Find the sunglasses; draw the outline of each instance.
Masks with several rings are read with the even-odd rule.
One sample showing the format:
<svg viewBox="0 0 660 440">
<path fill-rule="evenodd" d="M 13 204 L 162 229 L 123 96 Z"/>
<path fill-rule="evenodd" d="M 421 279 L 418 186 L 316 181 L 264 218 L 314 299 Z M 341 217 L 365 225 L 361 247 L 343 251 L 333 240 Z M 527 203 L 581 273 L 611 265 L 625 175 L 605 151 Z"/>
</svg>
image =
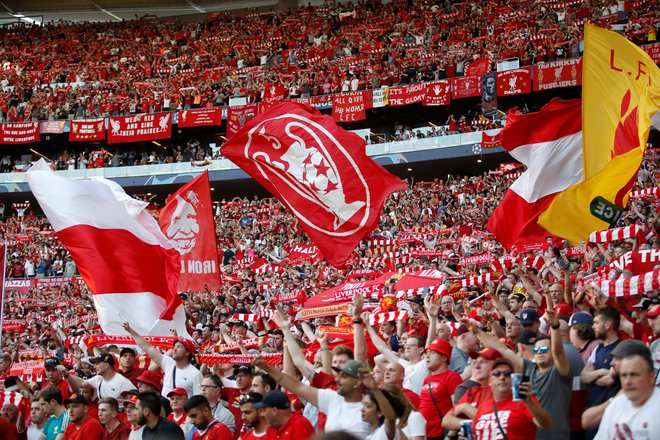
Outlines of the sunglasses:
<svg viewBox="0 0 660 440">
<path fill-rule="evenodd" d="M 548 352 L 550 347 L 548 346 L 544 346 L 540 347 L 534 347 L 532 350 L 534 354 L 544 354 Z"/>
<path fill-rule="evenodd" d="M 501 377 L 509 378 L 513 372 L 512 371 L 508 371 L 496 370 L 491 372 L 491 376 L 498 378 Z"/>
</svg>

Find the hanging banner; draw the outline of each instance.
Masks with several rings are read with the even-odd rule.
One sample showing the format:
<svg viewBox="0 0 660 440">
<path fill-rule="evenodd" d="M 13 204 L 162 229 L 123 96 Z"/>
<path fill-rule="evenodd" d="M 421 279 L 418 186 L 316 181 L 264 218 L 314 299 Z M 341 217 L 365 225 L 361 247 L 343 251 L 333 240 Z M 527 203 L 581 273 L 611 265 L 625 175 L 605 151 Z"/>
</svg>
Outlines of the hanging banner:
<svg viewBox="0 0 660 440">
<path fill-rule="evenodd" d="M 432 81 L 434 82 L 427 83 L 426 94 L 422 105 L 428 106 L 432 106 L 449 105 L 451 98 L 451 87 L 449 81 Z"/>
<path fill-rule="evenodd" d="M 39 129 L 40 124 L 37 122 L 32 123 L 22 123 L 0 124 L 0 144 L 24 144 L 36 142 L 39 142 L 40 138 Z"/>
<path fill-rule="evenodd" d="M 352 93 L 344 93 L 333 96 L 332 116 L 335 121 L 340 122 L 349 122 L 360 121 L 366 119 L 365 106 L 364 92 L 354 92 Z"/>
<path fill-rule="evenodd" d="M 283 85 L 275 85 L 266 83 L 264 85 L 263 96 L 262 101 L 280 101 L 285 99 L 286 93 L 286 87 Z"/>
<path fill-rule="evenodd" d="M 206 108 L 187 110 L 180 111 L 178 114 L 178 127 L 182 128 L 202 126 L 220 126 L 222 123 L 222 108 L 216 107 Z"/>
<path fill-rule="evenodd" d="M 377 89 L 372 90 L 372 108 L 378 108 L 390 105 L 389 104 L 389 88 L 387 87 Z"/>
<path fill-rule="evenodd" d="M 118 117 L 113 117 L 109 118 L 108 144 L 116 143 L 146 141 L 171 138 L 172 113 L 156 113 L 154 114 L 139 114 L 134 116 Z"/>
<path fill-rule="evenodd" d="M 481 147 L 484 148 L 495 148 L 501 146 L 501 143 L 498 134 L 492 136 L 486 133 L 487 132 L 482 132 L 482 140 Z"/>
<path fill-rule="evenodd" d="M 232 106 L 228 107 L 227 112 L 227 133 L 226 137 L 229 139 L 244 126 L 247 122 L 258 114 L 259 109 L 258 104 L 246 104 L 248 105 Z"/>
<path fill-rule="evenodd" d="M 558 61 L 550 62 L 534 66 L 534 91 L 545 90 L 558 88 L 578 86 L 582 84 L 582 59 L 568 59 Z"/>
<path fill-rule="evenodd" d="M 424 102 L 423 101 L 426 95 L 426 83 L 419 83 L 405 86 L 391 87 L 389 89 L 389 106 L 401 106 Z"/>
<path fill-rule="evenodd" d="M 104 118 L 99 118 L 95 119 L 92 119 L 76 121 L 71 121 L 69 136 L 69 142 L 88 141 L 100 141 L 105 140 L 105 122 Z"/>
<path fill-rule="evenodd" d="M 655 43 L 642 46 L 641 47 L 642 49 L 648 53 L 651 58 L 656 64 L 660 64 L 660 43 Z"/>
<path fill-rule="evenodd" d="M 483 116 L 491 116 L 498 112 L 497 103 L 496 72 L 491 72 L 481 77 L 482 83 L 482 92 L 481 96 L 482 100 L 481 106 Z"/>
<path fill-rule="evenodd" d="M 531 68 L 527 68 L 513 69 L 501 72 L 497 72 L 497 96 L 507 96 L 531 93 L 532 89 Z"/>
<path fill-rule="evenodd" d="M 490 58 L 482 58 L 471 62 L 466 65 L 464 73 L 465 77 L 474 76 L 481 76 L 487 74 L 491 69 L 491 63 Z"/>
<path fill-rule="evenodd" d="M 66 123 L 63 119 L 58 121 L 49 121 L 41 123 L 41 129 L 42 133 L 47 134 L 60 134 L 64 132 L 64 128 Z"/>
<path fill-rule="evenodd" d="M 455 99 L 472 97 L 481 96 L 481 87 L 482 83 L 480 77 L 459 77 L 451 79 L 452 89 L 452 97 Z"/>
</svg>

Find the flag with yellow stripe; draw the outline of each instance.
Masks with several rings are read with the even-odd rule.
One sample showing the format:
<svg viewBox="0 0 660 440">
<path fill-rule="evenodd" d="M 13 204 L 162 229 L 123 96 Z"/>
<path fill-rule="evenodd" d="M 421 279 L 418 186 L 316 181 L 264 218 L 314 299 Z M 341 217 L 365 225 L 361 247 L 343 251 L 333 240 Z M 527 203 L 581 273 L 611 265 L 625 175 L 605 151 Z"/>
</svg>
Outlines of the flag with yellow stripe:
<svg viewBox="0 0 660 440">
<path fill-rule="evenodd" d="M 606 229 L 617 222 L 624 207 L 642 161 L 645 145 L 648 138 L 651 117 L 660 107 L 660 70 L 646 52 L 616 33 L 587 24 L 585 28 L 585 46 L 583 66 L 582 119 L 583 141 L 583 162 L 584 180 L 561 192 L 539 217 L 539 224 L 553 234 L 566 239 L 575 244 L 586 240 L 592 231 Z"/>
</svg>

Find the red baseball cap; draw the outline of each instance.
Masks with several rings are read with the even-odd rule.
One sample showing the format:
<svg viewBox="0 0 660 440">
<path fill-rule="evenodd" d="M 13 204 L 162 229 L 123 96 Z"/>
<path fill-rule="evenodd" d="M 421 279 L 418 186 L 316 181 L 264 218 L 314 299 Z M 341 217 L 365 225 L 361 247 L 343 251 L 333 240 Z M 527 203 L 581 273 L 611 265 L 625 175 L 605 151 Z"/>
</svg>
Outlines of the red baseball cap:
<svg viewBox="0 0 660 440">
<path fill-rule="evenodd" d="M 482 350 L 478 352 L 478 356 L 485 358 L 483 359 L 492 360 L 496 360 L 503 356 L 495 349 L 490 347 Z"/>
<path fill-rule="evenodd" d="M 435 351 L 446 356 L 448 360 L 451 359 L 452 348 L 449 342 L 441 338 L 437 338 L 430 344 L 426 347 L 425 351 Z"/>
<path fill-rule="evenodd" d="M 124 407 L 128 404 L 136 405 L 138 400 L 138 399 L 137 395 L 133 394 L 131 394 L 127 396 L 124 402 Z"/>
<path fill-rule="evenodd" d="M 184 398 L 188 398 L 188 394 L 187 392 L 184 388 L 180 387 L 175 387 L 177 388 L 172 389 L 167 395 L 168 398 L 172 396 L 173 395 L 180 395 L 186 397 Z"/>
<path fill-rule="evenodd" d="M 177 338 L 173 343 L 173 347 L 177 342 L 182 344 L 187 349 L 190 354 L 194 354 L 196 350 L 196 346 L 194 342 L 192 340 L 181 338 Z"/>
<path fill-rule="evenodd" d="M 149 370 L 144 370 L 135 380 L 149 384 L 153 386 L 160 391 L 162 389 L 163 375 L 157 372 Z"/>
</svg>

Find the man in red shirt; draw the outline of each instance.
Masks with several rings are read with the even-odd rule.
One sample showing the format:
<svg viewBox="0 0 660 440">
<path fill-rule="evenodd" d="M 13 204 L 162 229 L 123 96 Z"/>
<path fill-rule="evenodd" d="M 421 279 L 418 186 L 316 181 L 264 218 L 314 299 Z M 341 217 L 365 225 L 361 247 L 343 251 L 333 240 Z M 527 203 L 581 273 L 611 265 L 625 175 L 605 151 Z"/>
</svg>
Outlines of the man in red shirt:
<svg viewBox="0 0 660 440">
<path fill-rule="evenodd" d="M 307 440 L 312 437 L 315 433 L 314 429 L 308 419 L 303 416 L 300 412 L 292 412 L 290 400 L 282 391 L 276 390 L 271 390 L 266 393 L 261 401 L 253 405 L 255 409 L 263 409 L 263 413 L 269 426 L 277 431 L 277 440 Z"/>
<path fill-rule="evenodd" d="M 71 395 L 70 387 L 67 380 L 64 379 L 61 371 L 57 368 L 60 364 L 59 358 L 54 357 L 50 357 L 45 360 L 44 365 L 46 376 L 48 378 L 48 382 L 43 386 L 54 386 L 60 389 L 64 400 L 68 399 Z"/>
<path fill-rule="evenodd" d="M 425 348 L 426 365 L 430 373 L 424 381 L 420 394 L 420 402 L 418 410 L 427 421 L 427 438 L 432 439 L 441 437 L 443 433 L 442 422 L 444 415 L 448 413 L 452 407 L 452 396 L 455 390 L 462 382 L 461 376 L 449 369 L 449 362 L 451 358 L 452 347 L 446 340 L 438 338 Z"/>
<path fill-rule="evenodd" d="M 234 437 L 229 429 L 222 423 L 213 417 L 208 400 L 204 396 L 196 395 L 187 400 L 184 408 L 191 422 L 198 430 L 194 432 L 192 440 L 232 440 Z"/>
<path fill-rule="evenodd" d="M 123 424 L 118 418 L 119 408 L 119 403 L 115 398 L 109 397 L 105 397 L 100 400 L 99 403 L 98 413 L 100 422 L 105 426 L 105 440 L 127 440 L 131 430 L 128 426 Z"/>
<path fill-rule="evenodd" d="M 251 392 L 239 398 L 243 425 L 243 431 L 240 436 L 241 440 L 277 440 L 277 431 L 270 427 L 267 422 L 263 411 L 256 409 L 253 405 L 263 400 L 263 395 L 255 392 Z"/>
<path fill-rule="evenodd" d="M 80 394 L 73 394 L 69 398 L 64 400 L 64 404 L 68 406 L 68 410 L 70 421 L 65 432 L 64 440 L 104 440 L 104 430 L 100 423 L 95 419 L 88 415 L 88 407 L 90 403 L 85 397 Z"/>
</svg>

